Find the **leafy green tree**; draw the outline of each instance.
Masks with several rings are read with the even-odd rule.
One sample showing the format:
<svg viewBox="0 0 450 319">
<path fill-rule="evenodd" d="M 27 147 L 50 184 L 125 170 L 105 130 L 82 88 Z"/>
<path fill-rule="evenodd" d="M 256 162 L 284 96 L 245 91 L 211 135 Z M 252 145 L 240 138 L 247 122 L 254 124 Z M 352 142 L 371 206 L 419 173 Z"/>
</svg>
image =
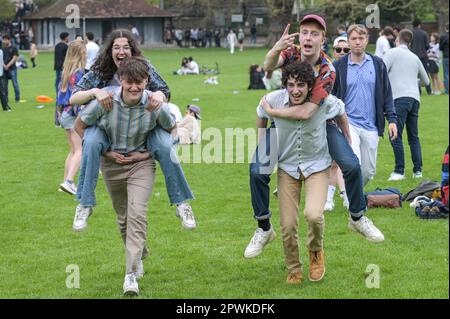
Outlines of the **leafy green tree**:
<svg viewBox="0 0 450 319">
<path fill-rule="evenodd" d="M 274 45 L 275 43 L 280 37 L 288 22 L 292 21 L 292 9 L 296 0 L 266 0 L 267 5 L 269 14 L 269 30 L 266 42 L 266 45 L 270 47 Z"/>
<path fill-rule="evenodd" d="M 14 18 L 15 12 L 15 8 L 11 1 L 7 0 L 0 0 L 0 9 L 1 7 L 0 14 L 0 21 L 7 20 Z"/>
<path fill-rule="evenodd" d="M 449 21 L 449 4 L 447 0 L 433 0 L 432 3 L 433 8 L 438 21 L 439 31 L 440 34 L 443 34 L 445 31 L 445 26 Z"/>
</svg>

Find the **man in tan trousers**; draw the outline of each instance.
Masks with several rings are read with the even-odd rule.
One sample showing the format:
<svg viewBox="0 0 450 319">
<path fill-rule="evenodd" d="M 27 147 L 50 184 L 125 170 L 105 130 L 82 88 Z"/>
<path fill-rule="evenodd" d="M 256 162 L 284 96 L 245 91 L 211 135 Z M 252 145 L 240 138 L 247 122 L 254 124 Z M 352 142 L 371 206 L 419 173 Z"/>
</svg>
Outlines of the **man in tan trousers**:
<svg viewBox="0 0 450 319">
<path fill-rule="evenodd" d="M 314 85 L 315 75 L 312 66 L 307 62 L 296 61 L 289 64 L 283 69 L 282 83 L 286 89 L 271 92 L 263 99 L 257 109 L 258 121 L 274 120 L 277 131 L 278 157 L 278 196 L 281 228 L 285 259 L 288 275 L 286 282 L 290 284 L 300 284 L 303 279 L 303 273 L 302 264 L 299 257 L 298 232 L 300 194 L 303 184 L 305 188 L 305 203 L 304 214 L 308 228 L 306 245 L 309 251 L 310 260 L 309 269 L 309 281 L 321 281 L 325 273 L 325 263 L 323 245 L 324 220 L 323 211 L 326 200 L 329 177 L 329 168 L 331 164 L 326 135 L 326 120 L 339 116 L 345 125 L 348 125 L 343 102 L 331 95 L 326 98 L 321 106 L 309 120 L 295 120 L 276 117 L 276 111 L 305 103 Z"/>
<path fill-rule="evenodd" d="M 117 216 L 117 222 L 126 250 L 126 272 L 123 289 L 125 295 L 138 295 L 139 291 L 137 280 L 142 277 L 144 272 L 142 259 L 146 257 L 148 253 L 146 246 L 147 230 L 147 205 L 152 191 L 155 174 L 155 162 L 146 148 L 148 134 L 159 123 L 164 129 L 171 130 L 176 124 L 166 103 L 157 109 L 149 112 L 151 92 L 145 90 L 149 76 L 148 68 L 145 60 L 137 57 L 131 57 L 122 61 L 118 73 L 121 83 L 121 87 L 110 87 L 105 89 L 113 96 L 113 109 L 109 111 L 105 110 L 97 100 L 93 100 L 82 112 L 76 121 L 75 128 L 81 136 L 87 126 L 96 124 L 105 131 L 111 143 L 111 147 L 102 159 L 101 168 L 106 186 L 111 197 Z"/>
</svg>

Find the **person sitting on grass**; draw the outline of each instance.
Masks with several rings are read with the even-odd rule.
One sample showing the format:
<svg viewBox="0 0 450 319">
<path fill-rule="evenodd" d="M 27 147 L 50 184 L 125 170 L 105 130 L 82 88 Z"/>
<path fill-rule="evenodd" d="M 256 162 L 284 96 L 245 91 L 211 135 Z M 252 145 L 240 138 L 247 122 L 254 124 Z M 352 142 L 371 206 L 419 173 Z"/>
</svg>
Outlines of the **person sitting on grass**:
<svg viewBox="0 0 450 319">
<path fill-rule="evenodd" d="M 308 226 L 307 243 L 310 258 L 309 281 L 321 281 L 325 273 L 325 265 L 323 245 L 324 218 L 323 211 L 326 200 L 331 159 L 329 154 L 326 134 L 326 121 L 340 115 L 345 126 L 349 124 L 345 114 L 345 107 L 342 101 L 331 95 L 326 98 L 322 106 L 308 120 L 294 120 L 274 116 L 274 110 L 288 108 L 296 105 L 300 107 L 306 101 L 312 90 L 315 80 L 314 70 L 308 62 L 297 61 L 289 64 L 283 70 L 283 89 L 271 92 L 264 97 L 257 109 L 258 119 L 258 127 L 266 127 L 269 119 L 274 120 L 277 131 L 278 163 L 278 196 L 282 237 L 286 266 L 289 273 L 286 282 L 290 284 L 300 284 L 303 279 L 303 273 L 302 264 L 299 257 L 298 237 L 298 216 L 301 190 L 303 182 L 305 189 L 305 205 L 304 214 Z"/>
<path fill-rule="evenodd" d="M 184 57 L 182 60 L 181 69 L 179 69 L 176 73 L 179 75 L 197 75 L 200 73 L 198 64 L 193 59 L 193 57 L 189 57 L 189 58 Z"/>
<path fill-rule="evenodd" d="M 177 124 L 176 135 L 177 137 L 175 138 L 179 144 L 200 144 L 201 140 L 201 134 L 200 129 L 199 120 L 201 120 L 200 114 L 201 110 L 199 106 L 193 105 L 188 105 L 187 108 L 185 117 Z"/>
<path fill-rule="evenodd" d="M 137 57 L 131 57 L 122 61 L 118 74 L 121 83 L 121 87 L 108 87 L 104 89 L 112 95 L 113 105 L 111 111 L 105 110 L 97 100 L 91 101 L 76 120 L 75 128 L 81 137 L 89 125 L 96 125 L 104 130 L 111 143 L 110 149 L 103 156 L 101 162 L 101 168 L 106 186 L 113 203 L 121 236 L 125 245 L 126 253 L 126 273 L 123 286 L 124 295 L 139 295 L 139 289 L 137 280 L 144 275 L 143 260 L 148 254 L 148 250 L 146 246 L 147 230 L 147 206 L 153 187 L 156 169 L 154 160 L 147 147 L 147 139 L 151 130 L 155 129 L 157 124 L 166 129 L 171 129 L 176 125 L 165 102 L 158 110 L 148 111 L 148 101 L 153 92 L 145 90 L 150 74 L 145 60 Z M 123 126 L 122 123 L 131 123 Z"/>
</svg>

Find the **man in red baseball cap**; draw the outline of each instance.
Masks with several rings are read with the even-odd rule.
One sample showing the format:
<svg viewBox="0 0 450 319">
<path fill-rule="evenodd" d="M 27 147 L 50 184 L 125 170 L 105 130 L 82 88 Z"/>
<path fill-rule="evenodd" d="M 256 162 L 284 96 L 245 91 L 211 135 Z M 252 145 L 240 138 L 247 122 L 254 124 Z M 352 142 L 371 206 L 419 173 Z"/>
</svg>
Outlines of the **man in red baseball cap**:
<svg viewBox="0 0 450 319">
<path fill-rule="evenodd" d="M 313 87 L 307 101 L 301 105 L 291 105 L 287 108 L 272 109 L 272 117 L 279 117 L 294 120 L 306 120 L 312 117 L 332 90 L 336 77 L 335 69 L 330 58 L 320 49 L 325 40 L 326 26 L 325 20 L 317 15 L 307 15 L 301 20 L 299 32 L 289 34 L 290 23 L 288 24 L 281 37 L 267 54 L 264 63 L 264 69 L 269 72 L 279 68 L 283 68 L 288 64 L 297 61 L 306 61 L 313 67 L 316 77 Z M 327 122 L 327 137 L 330 155 L 342 170 L 349 202 L 349 212 L 352 220 L 358 223 L 367 209 L 363 188 L 363 181 L 359 162 L 350 145 L 351 141 L 347 116 L 343 115 Z M 260 159 L 257 154 L 269 154 L 275 147 L 266 142 L 264 151 L 256 150 L 255 159 L 250 165 L 250 188 L 254 217 L 258 223 L 258 228 L 244 252 L 245 258 L 253 258 L 261 254 L 265 246 L 276 237 L 270 221 L 271 213 L 269 209 L 270 185 L 270 176 L 274 163 L 267 158 Z M 323 251 L 310 251 L 310 257 L 314 264 L 315 277 L 322 278 L 325 271 Z M 383 234 L 371 223 L 371 229 L 366 228 L 359 232 L 371 242 L 371 233 L 379 234 L 380 241 L 384 240 Z M 266 140 L 271 140 L 270 127 L 266 132 Z M 297 35 L 299 38 L 300 46 L 293 45 Z"/>
<path fill-rule="evenodd" d="M 308 15 L 307 15 L 301 20 L 300 25 L 301 25 L 307 22 L 315 22 L 319 24 L 323 29 L 326 33 L 326 24 L 324 19 L 320 16 L 312 14 Z"/>
</svg>

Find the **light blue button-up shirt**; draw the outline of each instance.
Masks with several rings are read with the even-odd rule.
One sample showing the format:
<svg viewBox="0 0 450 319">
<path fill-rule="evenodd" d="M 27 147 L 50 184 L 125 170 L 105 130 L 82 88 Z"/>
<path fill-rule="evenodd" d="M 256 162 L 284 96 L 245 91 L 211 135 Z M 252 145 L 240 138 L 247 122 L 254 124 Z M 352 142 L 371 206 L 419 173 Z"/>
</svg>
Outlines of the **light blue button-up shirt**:
<svg viewBox="0 0 450 319">
<path fill-rule="evenodd" d="M 344 101 L 347 114 L 350 124 L 369 131 L 377 131 L 376 122 L 375 91 L 376 77 L 375 68 L 372 57 L 366 53 L 361 65 L 351 61 L 351 53 L 348 59 L 347 82 L 347 88 Z"/>
<path fill-rule="evenodd" d="M 331 158 L 329 154 L 326 132 L 326 121 L 344 113 L 345 109 L 344 103 L 333 95 L 329 95 L 324 101 L 322 105 L 309 120 L 293 120 L 278 118 L 274 118 L 277 133 L 278 151 L 278 163 L 279 167 L 295 179 L 299 179 L 301 173 L 306 178 L 312 174 L 327 169 L 331 164 Z M 280 109 L 289 107 L 289 95 L 287 89 L 270 92 L 266 97 L 267 102 L 274 108 Z M 259 118 L 271 119 L 260 105 L 257 108 L 257 114 Z"/>
</svg>

